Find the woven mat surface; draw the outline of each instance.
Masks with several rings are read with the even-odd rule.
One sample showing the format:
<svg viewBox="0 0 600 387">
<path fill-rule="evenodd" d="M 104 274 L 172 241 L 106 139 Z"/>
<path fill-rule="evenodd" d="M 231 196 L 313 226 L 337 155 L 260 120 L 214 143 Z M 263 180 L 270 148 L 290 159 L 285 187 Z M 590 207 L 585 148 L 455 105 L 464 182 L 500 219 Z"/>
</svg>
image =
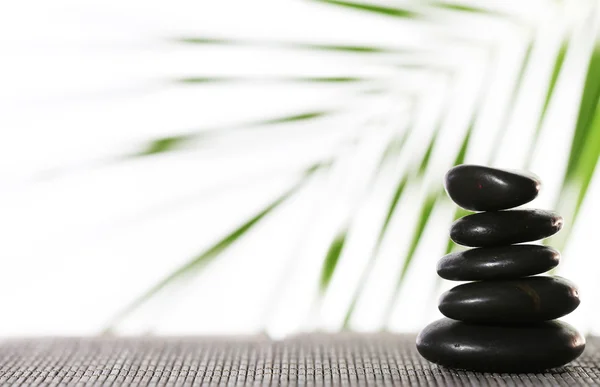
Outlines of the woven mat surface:
<svg viewBox="0 0 600 387">
<path fill-rule="evenodd" d="M 370 335 L 348 334 L 327 335 L 312 334 L 294 337 L 281 341 L 272 341 L 263 337 L 239 338 L 164 338 L 150 337 L 128 338 L 34 339 L 4 340 L 0 344 L 0 385 L 85 385 L 138 386 L 155 385 L 162 386 L 207 385 L 240 386 L 244 385 L 301 386 L 375 385 L 424 386 L 562 386 L 585 385 L 600 386 L 600 338 L 588 338 L 586 351 L 582 357 L 565 367 L 541 374 L 482 374 L 448 369 L 431 364 L 421 358 L 416 351 L 413 335 L 376 334 Z"/>
</svg>

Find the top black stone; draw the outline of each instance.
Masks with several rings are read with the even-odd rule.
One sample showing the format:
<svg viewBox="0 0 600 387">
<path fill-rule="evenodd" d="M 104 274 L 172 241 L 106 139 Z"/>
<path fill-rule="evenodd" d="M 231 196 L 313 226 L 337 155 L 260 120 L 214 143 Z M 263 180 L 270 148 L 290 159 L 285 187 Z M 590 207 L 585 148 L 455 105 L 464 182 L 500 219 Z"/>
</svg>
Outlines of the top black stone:
<svg viewBox="0 0 600 387">
<path fill-rule="evenodd" d="M 465 164 L 457 166 L 449 170 L 445 177 L 445 190 L 454 202 L 465 209 L 473 211 L 493 211 L 513 208 L 528 203 L 537 197 L 541 184 L 540 180 L 532 174 L 491 168 L 483 166 Z"/>
</svg>

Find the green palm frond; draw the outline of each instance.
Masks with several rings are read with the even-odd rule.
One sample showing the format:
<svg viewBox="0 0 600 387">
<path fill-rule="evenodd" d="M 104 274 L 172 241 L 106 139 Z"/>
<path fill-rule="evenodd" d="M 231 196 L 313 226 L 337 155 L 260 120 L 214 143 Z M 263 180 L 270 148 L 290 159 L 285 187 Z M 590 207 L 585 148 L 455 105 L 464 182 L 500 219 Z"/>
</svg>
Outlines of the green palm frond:
<svg viewBox="0 0 600 387">
<path fill-rule="evenodd" d="M 352 295 L 351 301 L 345 314 L 343 325 L 344 328 L 348 328 L 358 300 L 363 291 L 373 267 L 376 258 L 384 238 L 387 232 L 391 219 L 396 212 L 396 208 L 404 192 L 409 181 L 410 176 L 408 174 L 404 174 L 400 179 L 396 187 L 392 198 L 389 204 L 384 221 L 378 234 L 375 246 L 367 263 L 361 274 L 358 284 Z"/>
<path fill-rule="evenodd" d="M 401 287 L 414 259 L 417 249 L 422 239 L 423 234 L 427 225 L 430 220 L 432 213 L 438 201 L 445 198 L 445 193 L 441 190 L 433 190 L 428 193 L 422 204 L 416 225 L 405 257 L 401 269 L 394 286 L 394 291 L 386 308 L 386 314 L 383 323 L 389 323 L 393 307 L 396 303 L 399 296 Z M 453 164 L 454 165 L 462 164 L 465 158 L 470 142 L 471 136 L 474 126 L 474 118 L 465 134 L 462 142 Z"/>
<path fill-rule="evenodd" d="M 323 293 L 328 287 L 336 267 L 345 244 L 346 238 L 348 233 L 347 228 L 344 228 L 334 239 L 331 244 L 326 255 L 321 272 L 320 281 L 320 289 Z"/>
<path fill-rule="evenodd" d="M 529 166 L 540 136 L 541 128 L 547 113 L 549 104 L 554 94 L 555 89 L 560 73 L 562 69 L 569 45 L 568 40 L 564 40 L 560 46 L 559 50 L 554 63 L 553 69 L 546 94 L 546 95 L 541 112 L 537 121 L 537 125 L 535 129 L 533 139 L 531 143 L 530 148 L 527 154 L 527 159 L 525 163 L 525 169 Z"/>
<path fill-rule="evenodd" d="M 409 247 L 406 257 L 403 264 L 396 284 L 396 288 L 399 288 L 407 274 L 413 258 L 426 226 L 428 223 L 434 208 L 442 193 L 438 191 L 430 193 L 426 198 L 422 206 L 414 232 Z"/>
<path fill-rule="evenodd" d="M 441 8 L 459 12 L 464 14 L 464 12 L 478 14 L 496 14 L 500 16 L 506 16 L 502 14 L 497 14 L 497 13 L 488 9 L 483 8 L 469 5 L 453 3 L 439 2 L 435 2 L 431 5 Z"/>
<path fill-rule="evenodd" d="M 591 141 L 596 138 L 597 127 L 594 125 L 599 112 L 598 107 L 600 100 L 600 41 L 596 46 L 591 57 L 582 97 L 570 154 L 565 177 L 565 185 L 574 180 L 579 180 L 582 185 L 580 192 L 584 194 L 595 166 L 596 162 L 594 152 L 597 142 Z M 581 193 L 577 201 L 576 208 L 576 213 L 581 204 Z"/>
<path fill-rule="evenodd" d="M 412 53 L 416 49 L 404 50 L 405 49 L 377 46 L 342 45 L 309 43 L 290 41 L 252 40 L 244 40 L 222 39 L 199 37 L 181 37 L 171 40 L 175 42 L 192 45 L 207 45 L 230 46 L 240 46 L 261 47 L 277 49 L 285 49 L 309 51 L 315 51 L 334 54 L 339 53 L 351 53 L 363 55 L 366 54 L 395 54 Z"/>
<path fill-rule="evenodd" d="M 430 137 L 422 150 L 407 149 L 408 137 L 418 135 L 412 115 L 406 130 L 386 138 L 380 153 L 376 154 L 377 168 L 365 184 L 366 193 L 392 161 L 404 156 L 407 165 L 394 173 L 387 200 L 382 208 L 382 217 L 373 236 L 373 246 L 356 286 L 351 290 L 352 296 L 344 317 L 344 328 L 350 327 L 357 303 L 364 291 L 393 219 L 399 216 L 400 203 L 409 188 L 421 185 L 443 166 L 434 157 L 440 148 L 449 115 L 450 103 L 443 100 L 440 116 L 426 131 Z M 451 13 L 507 21 L 524 33 L 525 44 L 516 53 L 522 54 L 510 86 L 503 90 L 508 102 L 499 116 L 500 128 L 494 135 L 489 155 L 478 163 L 494 164 L 505 133 L 504 128 L 517 111 L 518 97 L 526 88 L 525 79 L 532 73 L 532 53 L 537 44 L 533 26 L 525 25 L 516 15 L 490 8 L 486 2 L 411 2 L 398 6 L 339 0 L 310 0 L 319 7 L 330 7 L 354 14 L 375 15 L 399 23 L 432 25 Z M 265 48 L 275 50 L 292 50 L 294 55 L 308 55 L 319 53 L 343 56 L 344 60 L 359 58 L 374 66 L 382 66 L 395 72 L 424 70 L 455 79 L 462 69 L 457 65 L 435 64 L 416 55 L 409 63 L 398 63 L 401 56 L 414 54 L 447 55 L 435 45 L 420 47 L 394 47 L 384 44 L 346 44 L 309 41 L 261 40 L 184 36 L 169 40 L 190 49 L 212 46 L 233 49 L 237 47 Z M 559 202 L 573 203 L 572 208 L 566 208 L 566 217 L 572 224 L 578 214 L 595 171 L 600 152 L 600 45 L 596 45 L 591 55 Z M 172 77 L 169 81 L 180 86 L 203 88 L 208 85 L 256 83 L 326 85 L 373 99 L 394 94 L 412 95 L 409 114 L 416 115 L 422 95 L 418 91 L 394 90 L 393 75 L 386 74 L 383 78 L 353 73 L 307 75 L 299 71 L 290 75 L 256 76 L 248 74 L 220 75 L 199 72 L 191 76 Z M 201 151 L 204 142 L 220 136 L 273 126 L 282 131 L 282 125 L 299 122 L 311 124 L 343 114 L 352 114 L 357 112 L 315 108 L 311 110 L 237 123 L 222 127 L 195 129 L 176 135 L 154 138 L 141 145 L 139 150 L 119 160 L 154 156 L 184 150 Z M 309 176 L 324 167 L 320 164 L 308 169 L 300 182 L 219 241 L 171 273 L 136 299 L 113 320 L 114 326 L 167 287 L 187 276 L 194 275 L 252 229 L 300 189 Z M 394 289 L 386 309 L 386 323 L 419 251 L 428 225 L 435 219 L 437 207 L 448 200 L 442 188 L 441 175 L 439 185 L 427 187 L 418 202 L 417 218 L 408 238 L 400 270 L 395 275 Z M 527 167 L 537 146 L 553 100 L 560 91 L 559 83 L 566 71 L 565 62 L 574 42 L 563 37 L 552 59 L 552 68 L 538 102 L 541 109 L 530 132 L 532 138 L 526 163 Z M 349 213 L 324 246 L 318 281 L 318 297 L 323 298 L 332 285 L 332 280 L 339 270 L 341 258 L 352 244 L 354 213 Z M 480 129 L 477 125 L 482 114 L 482 104 L 490 89 L 491 82 L 485 76 L 478 87 L 474 105 L 465 115 L 468 120 L 460 125 L 459 145 L 451 149 L 444 168 L 464 163 L 467 159 L 473 139 Z M 468 37 L 461 37 L 460 42 L 481 52 L 497 54 L 499 45 L 495 43 L 484 44 Z M 360 142 L 360 136 L 368 136 L 371 128 L 366 125 L 359 136 L 351 137 L 352 141 Z M 458 219 L 470 212 L 457 208 L 452 219 Z M 448 254 L 457 247 L 449 238 L 445 247 Z M 432 9 L 439 10 L 431 18 L 428 12 Z M 569 231 L 561 234 L 565 242 Z M 490 54 L 489 63 L 495 59 Z"/>
<path fill-rule="evenodd" d="M 512 87 L 509 105 L 502 118 L 502 123 L 494 139 L 494 144 L 500 144 L 506 132 L 503 128 L 507 125 L 516 107 L 519 92 L 522 91 L 522 86 L 525 76 L 530 65 L 531 55 L 535 45 L 535 40 L 531 39 L 528 42 L 525 52 L 521 61 L 518 74 L 514 86 Z M 500 147 L 494 147 L 487 160 L 486 159 L 487 164 L 492 164 L 496 157 Z M 456 165 L 464 162 L 464 157 L 462 162 L 454 164 Z"/>
<path fill-rule="evenodd" d="M 551 239 L 549 243 L 553 243 L 560 249 L 564 248 L 573 225 L 576 220 L 584 200 L 600 156 L 600 38 L 596 43 L 592 52 L 588 67 L 572 142 L 567 166 L 563 181 L 562 188 L 556 206 L 566 220 L 566 226 L 562 233 Z"/>
<path fill-rule="evenodd" d="M 318 119 L 336 113 L 333 111 L 313 111 L 303 113 L 272 118 L 253 122 L 230 126 L 199 131 L 194 131 L 184 134 L 176 136 L 170 136 L 154 139 L 143 145 L 142 150 L 126 157 L 126 158 L 147 156 L 170 152 L 187 148 L 198 141 L 210 139 L 211 136 L 221 136 L 228 131 L 237 130 L 243 130 L 260 127 Z"/>
<path fill-rule="evenodd" d="M 366 78 L 352 77 L 266 77 L 262 78 L 256 77 L 186 77 L 173 80 L 174 83 L 187 84 L 225 83 L 243 83 L 247 82 L 258 83 L 309 83 L 355 83 L 367 81 L 369 80 Z"/>
<path fill-rule="evenodd" d="M 389 7 L 378 5 L 355 2 L 350 2 L 338 0 L 313 0 L 321 3 L 344 7 L 360 11 L 365 11 L 371 13 L 388 16 L 407 19 L 414 19 L 420 16 L 418 13 L 411 9 L 395 7 Z"/>
<path fill-rule="evenodd" d="M 324 167 L 324 164 L 318 164 L 307 169 L 304 173 L 299 181 L 293 187 L 286 191 L 256 214 L 210 247 L 197 255 L 166 276 L 160 281 L 147 290 L 129 304 L 114 317 L 109 323 L 105 331 L 109 332 L 123 320 L 130 315 L 163 290 L 177 282 L 192 275 L 196 275 L 212 261 L 225 251 L 232 245 L 247 234 L 256 225 L 264 218 L 271 213 L 301 189 L 315 172 Z"/>
<path fill-rule="evenodd" d="M 332 242 L 327 252 L 323 266 L 321 270 L 320 290 L 321 296 L 326 292 L 328 288 L 348 233 L 350 219 L 340 230 Z M 402 151 L 406 143 L 411 132 L 409 123 L 408 129 L 400 136 L 393 136 L 390 140 L 382 154 L 380 159 L 377 164 L 377 167 L 368 184 L 370 186 L 374 184 L 377 179 L 382 168 L 395 156 L 399 155 Z M 386 217 L 385 221 L 378 238 L 376 249 L 378 249 L 388 226 L 392 216 L 408 180 L 408 176 L 405 175 L 396 190 Z M 369 272 L 365 272 L 362 276 L 366 276 Z M 360 293 L 359 289 L 356 293 Z"/>
<path fill-rule="evenodd" d="M 348 328 L 358 300 L 366 284 L 372 270 L 384 237 L 387 233 L 392 217 L 396 212 L 396 208 L 410 180 L 421 179 L 428 166 L 441 129 L 441 123 L 447 113 L 448 107 L 447 100 L 440 114 L 440 121 L 436 127 L 430 139 L 422 158 L 416 167 L 410 169 L 404 172 L 397 185 L 387 210 L 385 218 L 378 234 L 376 242 L 367 264 L 363 270 L 357 286 L 352 296 L 351 301 L 344 317 L 343 327 Z M 411 124 L 403 137 L 402 146 L 410 134 Z M 413 242 L 416 248 L 419 238 L 416 233 Z M 424 219 L 423 229 L 428 219 Z M 421 216 L 428 218 L 430 214 Z"/>
</svg>

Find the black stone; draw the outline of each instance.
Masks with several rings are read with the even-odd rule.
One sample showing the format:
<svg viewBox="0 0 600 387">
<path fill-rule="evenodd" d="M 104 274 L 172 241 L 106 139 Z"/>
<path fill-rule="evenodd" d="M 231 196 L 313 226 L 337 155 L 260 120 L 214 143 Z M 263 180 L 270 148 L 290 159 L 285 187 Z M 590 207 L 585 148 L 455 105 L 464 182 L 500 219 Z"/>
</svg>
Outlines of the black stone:
<svg viewBox="0 0 600 387">
<path fill-rule="evenodd" d="M 440 298 L 439 309 L 442 314 L 451 319 L 475 323 L 507 324 L 541 322 L 558 318 L 570 313 L 577 308 L 580 302 L 576 286 L 566 279 L 559 277 L 530 277 L 514 280 L 473 282 L 457 286 L 446 292 Z"/>
<path fill-rule="evenodd" d="M 452 225 L 450 231 L 450 238 L 458 244 L 475 247 L 486 247 L 499 246 L 532 241 L 545 238 L 554 234 L 562 228 L 563 221 L 562 217 L 552 211 L 538 210 L 511 210 L 509 211 L 487 212 L 469 215 L 455 221 Z"/>
<path fill-rule="evenodd" d="M 445 255 L 438 263 L 437 270 L 438 275 L 444 279 L 460 281 L 513 279 L 543 273 L 555 267 L 559 264 L 560 255 L 558 251 L 547 246 L 531 245 L 511 245 L 497 247 L 477 248 Z"/>
<path fill-rule="evenodd" d="M 572 327 L 564 322 L 552 321 L 526 326 L 509 326 L 475 325 L 448 319 L 442 319 L 429 324 L 418 336 L 416 342 L 419 353 L 428 360 L 443 366 L 482 372 L 535 372 L 564 365 L 578 357 L 584 351 L 585 339 Z"/>
<path fill-rule="evenodd" d="M 529 173 L 503 170 L 474 165 L 459 165 L 449 170 L 445 177 L 445 189 L 452 200 L 460 206 L 468 210 L 477 211 L 493 211 L 513 208 L 528 203 L 537 197 L 541 184 L 537 177 Z"/>
</svg>

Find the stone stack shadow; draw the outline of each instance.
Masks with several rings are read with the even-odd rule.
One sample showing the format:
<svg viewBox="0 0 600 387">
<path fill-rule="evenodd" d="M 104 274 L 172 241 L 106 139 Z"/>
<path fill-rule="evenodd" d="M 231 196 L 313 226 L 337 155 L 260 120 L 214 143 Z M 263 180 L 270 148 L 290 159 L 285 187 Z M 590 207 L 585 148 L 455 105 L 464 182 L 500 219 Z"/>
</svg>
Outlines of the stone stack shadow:
<svg viewBox="0 0 600 387">
<path fill-rule="evenodd" d="M 551 247 L 521 243 L 539 240 L 557 233 L 562 228 L 563 218 L 554 212 L 534 209 L 511 209 L 529 202 L 537 197 L 541 184 L 537 177 L 529 173 L 509 171 L 473 165 L 458 165 L 445 174 L 445 189 L 455 203 L 468 210 L 478 212 L 459 219 L 452 224 L 450 236 L 454 242 L 473 249 L 446 255 L 439 261 L 437 271 L 441 278 L 456 281 L 474 281 L 456 286 L 441 296 L 439 303 L 439 311 L 447 317 L 429 324 L 417 337 L 417 349 L 424 358 L 440 365 L 467 370 L 495 372 L 533 372 L 561 366 L 577 358 L 584 350 L 585 340 L 575 329 L 566 323 L 554 320 L 570 313 L 577 308 L 580 302 L 576 286 L 566 279 L 555 276 L 535 276 L 558 266 L 560 253 Z"/>
</svg>

